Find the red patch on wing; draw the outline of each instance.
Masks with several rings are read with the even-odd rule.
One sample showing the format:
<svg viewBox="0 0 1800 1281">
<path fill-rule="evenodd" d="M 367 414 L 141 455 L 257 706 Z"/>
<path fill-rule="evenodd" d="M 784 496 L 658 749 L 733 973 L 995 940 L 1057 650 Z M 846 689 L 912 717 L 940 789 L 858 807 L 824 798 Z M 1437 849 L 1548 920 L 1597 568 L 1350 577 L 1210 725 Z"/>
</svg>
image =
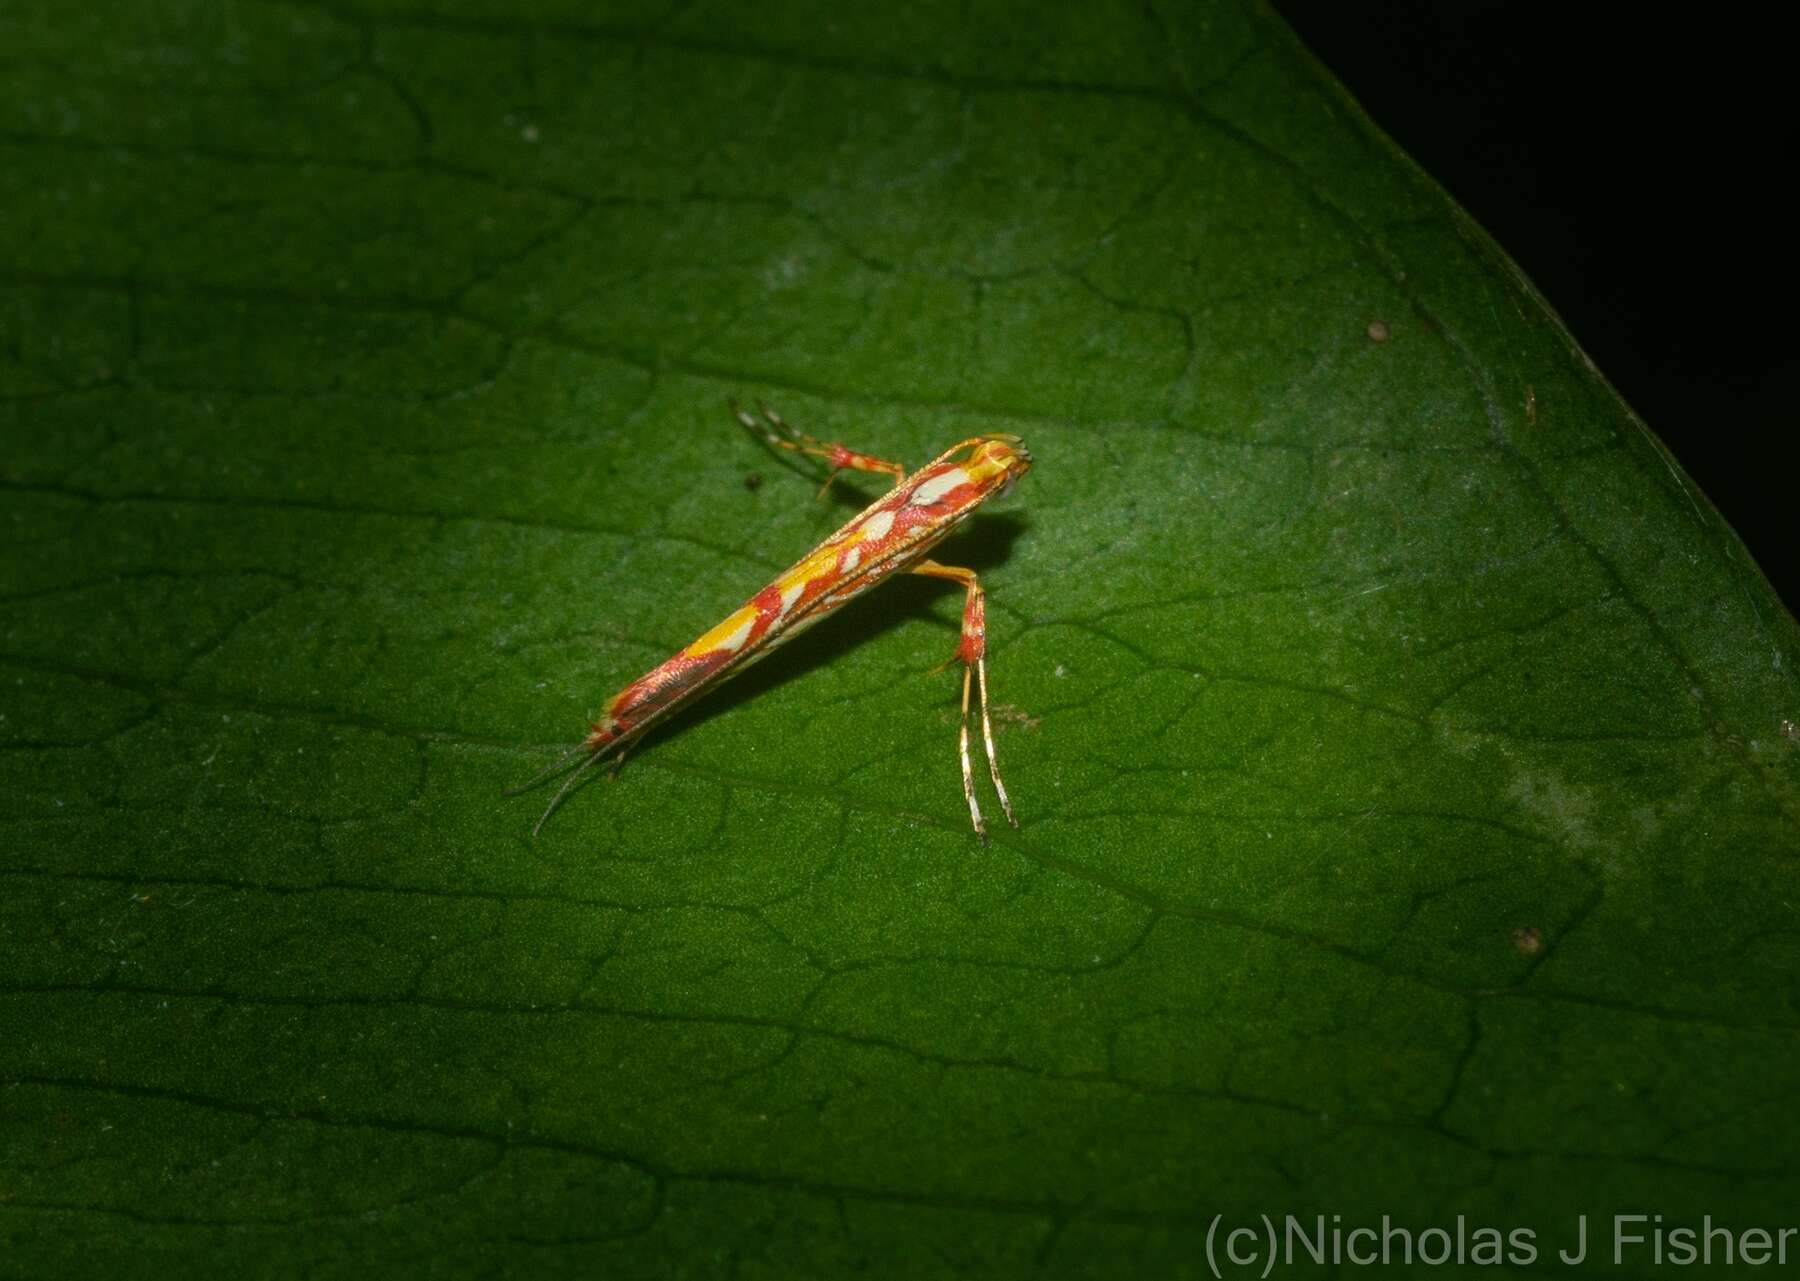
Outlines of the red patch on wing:
<svg viewBox="0 0 1800 1281">
<path fill-rule="evenodd" d="M 781 609 L 781 594 L 779 581 L 762 588 L 750 601 L 756 611 L 756 617 L 753 623 L 750 636 L 746 639 L 745 646 L 749 645 L 770 627 Z"/>
<path fill-rule="evenodd" d="M 708 654 L 691 657 L 685 654 L 677 654 L 621 691 L 609 710 L 609 715 L 619 724 L 618 733 L 628 732 L 633 721 L 675 701 L 734 656 L 731 651 L 715 651 Z"/>
</svg>

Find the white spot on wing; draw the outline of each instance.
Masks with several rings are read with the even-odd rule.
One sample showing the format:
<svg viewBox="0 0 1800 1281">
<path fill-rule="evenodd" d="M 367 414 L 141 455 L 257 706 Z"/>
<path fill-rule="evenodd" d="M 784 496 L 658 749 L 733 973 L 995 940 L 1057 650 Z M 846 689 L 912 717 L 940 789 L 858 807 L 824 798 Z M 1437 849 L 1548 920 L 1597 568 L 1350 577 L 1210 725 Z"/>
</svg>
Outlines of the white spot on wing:
<svg viewBox="0 0 1800 1281">
<path fill-rule="evenodd" d="M 732 632 L 721 640 L 717 648 L 730 652 L 735 652 L 742 647 L 748 637 L 754 622 L 754 616 L 746 618 L 744 622 Z"/>
<path fill-rule="evenodd" d="M 865 540 L 878 540 L 886 536 L 890 530 L 893 522 L 893 510 L 881 510 L 870 516 L 863 524 L 860 537 Z"/>
<path fill-rule="evenodd" d="M 765 648 L 748 661 L 758 661 L 769 652 L 784 644 L 820 621 L 824 614 L 814 613 L 803 618 L 790 627 L 772 635 Z"/>
<path fill-rule="evenodd" d="M 959 486 L 969 483 L 971 477 L 961 468 L 953 468 L 920 484 L 907 499 L 908 506 L 924 506 L 934 503 L 945 494 Z"/>
<path fill-rule="evenodd" d="M 860 562 L 861 550 L 859 545 L 852 545 L 844 555 L 841 569 L 845 572 L 855 569 Z"/>
<path fill-rule="evenodd" d="M 780 597 L 780 605 L 775 615 L 776 619 L 783 618 L 803 593 L 805 589 L 805 582 L 791 584 L 781 590 Z"/>
</svg>

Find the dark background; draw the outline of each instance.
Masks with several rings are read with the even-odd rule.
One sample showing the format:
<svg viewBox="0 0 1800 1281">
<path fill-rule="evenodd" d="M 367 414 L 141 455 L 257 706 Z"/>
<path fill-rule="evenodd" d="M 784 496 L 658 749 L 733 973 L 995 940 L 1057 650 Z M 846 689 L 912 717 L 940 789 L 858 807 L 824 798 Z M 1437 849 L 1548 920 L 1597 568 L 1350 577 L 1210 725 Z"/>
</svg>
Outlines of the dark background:
<svg viewBox="0 0 1800 1281">
<path fill-rule="evenodd" d="M 1794 205 L 1784 191 L 1793 168 L 1795 67 L 1780 34 L 1751 11 L 1726 6 L 1659 13 L 1647 7 L 1438 0 L 1275 0 L 1275 7 L 1377 122 L 1473 215 L 1535 282 L 1606 377 L 1663 440 L 1744 540 L 1791 612 L 1800 613 L 1793 493 L 1800 478 L 1789 464 L 1794 417 L 1776 390 L 1792 388 L 1796 372 L 1787 241 L 1794 231 Z"/>
</svg>

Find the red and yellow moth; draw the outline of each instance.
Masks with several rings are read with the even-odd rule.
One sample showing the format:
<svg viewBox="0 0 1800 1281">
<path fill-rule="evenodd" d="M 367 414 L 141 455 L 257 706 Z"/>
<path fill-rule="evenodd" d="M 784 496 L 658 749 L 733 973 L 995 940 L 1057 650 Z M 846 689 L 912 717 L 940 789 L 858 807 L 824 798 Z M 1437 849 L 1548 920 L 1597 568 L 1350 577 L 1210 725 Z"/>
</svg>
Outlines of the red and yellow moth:
<svg viewBox="0 0 1800 1281">
<path fill-rule="evenodd" d="M 998 768 L 988 710 L 983 590 L 974 571 L 936 563 L 926 555 L 986 500 L 1006 492 L 1033 463 L 1019 436 L 993 432 L 960 441 L 911 474 L 901 465 L 820 441 L 790 426 L 764 406 L 761 420 L 732 407 L 738 419 L 772 446 L 825 460 L 830 470 L 820 496 L 844 469 L 884 473 L 894 477 L 894 486 L 705 634 L 618 692 L 579 744 L 512 795 L 530 789 L 574 763 L 573 772 L 551 800 L 533 831 L 539 831 L 588 769 L 612 753 L 615 766 L 642 735 L 895 572 L 949 579 L 965 587 L 965 601 L 960 644 L 949 662 L 963 663 L 962 710 L 959 749 L 963 788 L 974 830 L 985 844 L 987 829 L 976 798 L 969 749 L 970 683 L 976 688 L 989 772 L 1003 811 L 1011 825 L 1018 826 Z"/>
</svg>

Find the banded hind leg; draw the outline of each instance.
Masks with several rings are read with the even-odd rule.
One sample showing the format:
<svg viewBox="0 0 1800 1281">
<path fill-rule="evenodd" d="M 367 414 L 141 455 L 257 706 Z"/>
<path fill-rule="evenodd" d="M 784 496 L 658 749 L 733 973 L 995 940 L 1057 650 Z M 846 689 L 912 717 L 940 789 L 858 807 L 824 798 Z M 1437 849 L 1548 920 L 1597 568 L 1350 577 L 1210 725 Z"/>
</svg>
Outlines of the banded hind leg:
<svg viewBox="0 0 1800 1281">
<path fill-rule="evenodd" d="M 966 595 L 960 642 L 956 654 L 945 663 L 960 661 L 964 664 L 959 749 L 963 787 L 973 826 L 983 842 L 987 843 L 986 827 L 975 793 L 969 747 L 969 722 L 971 675 L 976 686 L 983 738 L 991 779 L 1009 825 L 1019 827 L 998 767 L 989 711 L 985 664 L 985 596 L 976 572 L 965 568 L 945 566 L 928 559 L 915 564 L 908 572 L 958 582 L 965 587 Z"/>
</svg>

